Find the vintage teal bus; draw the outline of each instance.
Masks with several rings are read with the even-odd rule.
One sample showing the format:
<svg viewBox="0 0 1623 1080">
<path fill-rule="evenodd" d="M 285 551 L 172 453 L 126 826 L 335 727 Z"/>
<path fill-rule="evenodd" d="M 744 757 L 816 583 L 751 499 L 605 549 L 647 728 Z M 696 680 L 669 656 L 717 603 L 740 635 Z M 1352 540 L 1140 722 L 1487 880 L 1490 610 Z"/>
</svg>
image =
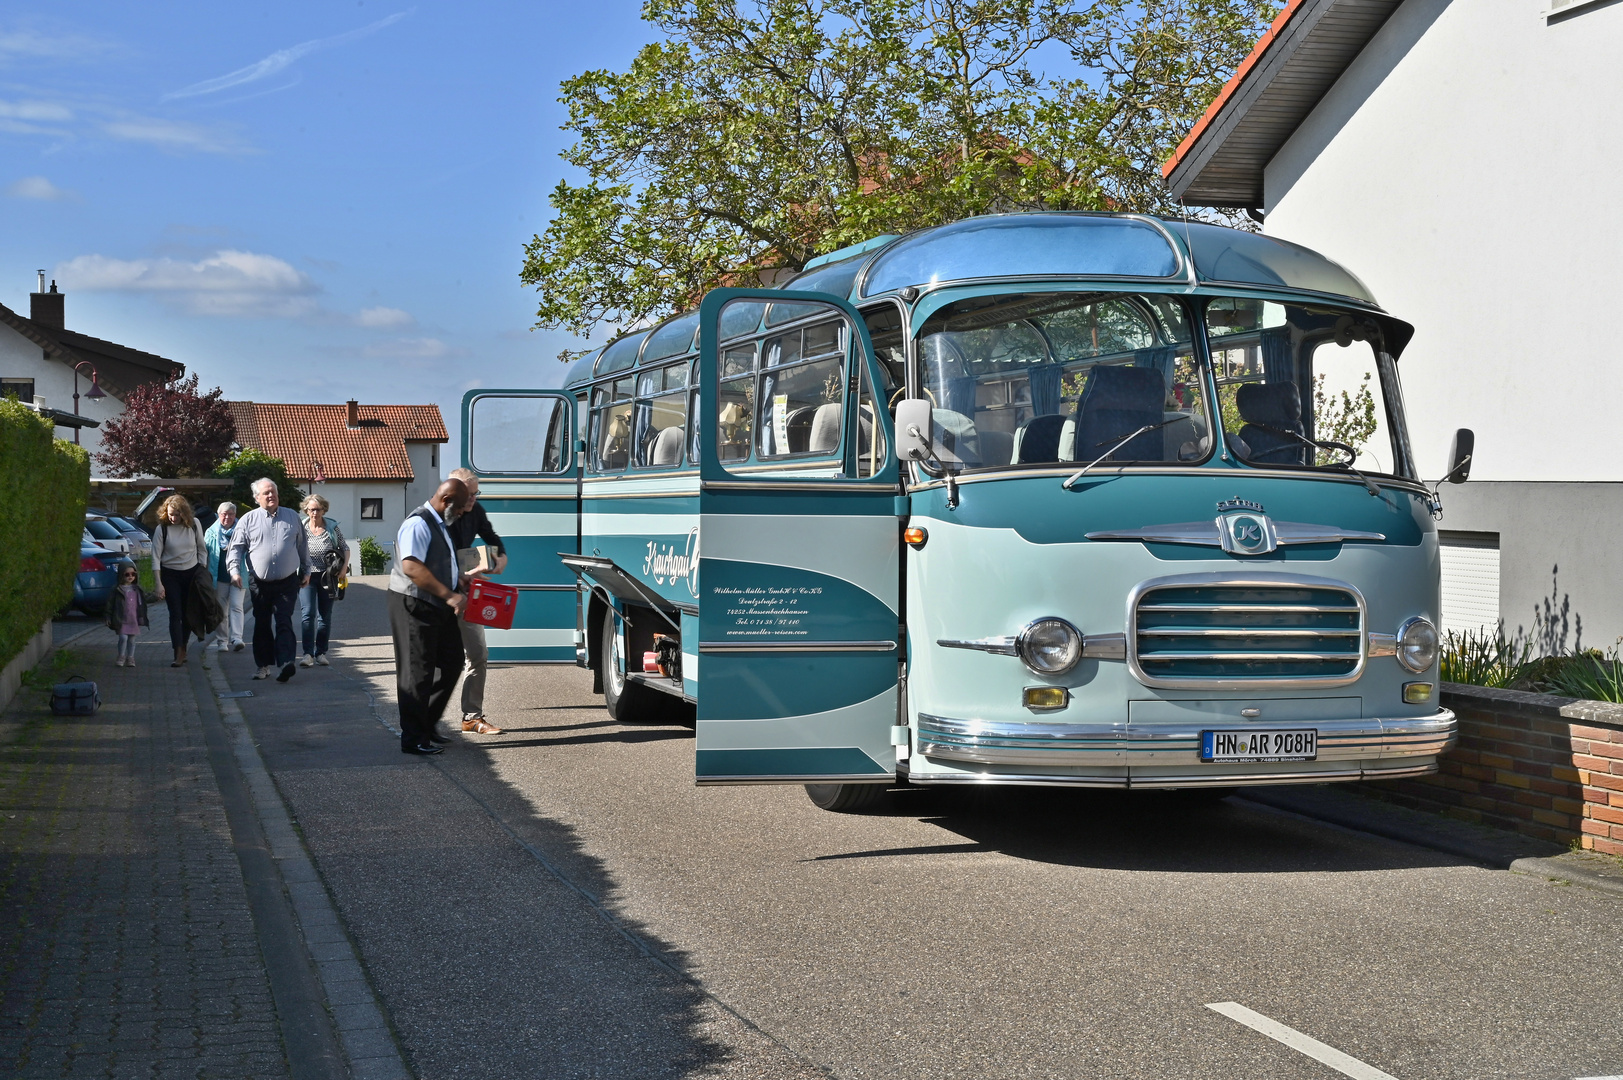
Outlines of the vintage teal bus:
<svg viewBox="0 0 1623 1080">
<path fill-rule="evenodd" d="M 1439 499 L 1417 473 L 1404 421 L 1397 362 L 1413 328 L 1384 312 L 1357 277 L 1314 252 L 1275 238 L 1207 224 L 1121 214 L 1030 213 L 986 216 L 866 243 L 825 256 L 778 289 L 714 289 L 695 310 L 623 337 L 572 365 L 559 390 L 472 390 L 463 403 L 463 462 L 481 476 L 486 508 L 510 547 L 508 581 L 524 591 L 514 629 L 489 634 L 493 662 L 573 662 L 591 669 L 611 715 L 626 721 L 694 717 L 698 783 L 800 783 L 825 808 L 855 809 L 889 783 L 1198 788 L 1352 780 L 1426 774 L 1455 737 L 1455 717 L 1438 703 Z M 1458 433 L 1450 481 L 1466 477 L 1470 432 Z"/>
</svg>

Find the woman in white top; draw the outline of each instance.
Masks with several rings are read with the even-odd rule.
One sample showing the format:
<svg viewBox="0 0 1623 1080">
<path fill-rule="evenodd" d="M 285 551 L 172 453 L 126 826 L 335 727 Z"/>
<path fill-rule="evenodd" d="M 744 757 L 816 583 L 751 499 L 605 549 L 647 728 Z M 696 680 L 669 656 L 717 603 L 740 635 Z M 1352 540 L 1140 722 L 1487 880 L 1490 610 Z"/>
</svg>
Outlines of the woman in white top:
<svg viewBox="0 0 1623 1080">
<path fill-rule="evenodd" d="M 186 664 L 189 629 L 186 618 L 186 608 L 198 563 L 207 559 L 207 550 L 202 530 L 197 524 L 189 500 L 177 493 L 164 501 L 158 514 L 159 525 L 153 537 L 152 561 L 158 577 L 156 597 L 166 602 L 169 615 L 171 643 L 174 649 L 173 668 Z"/>
</svg>

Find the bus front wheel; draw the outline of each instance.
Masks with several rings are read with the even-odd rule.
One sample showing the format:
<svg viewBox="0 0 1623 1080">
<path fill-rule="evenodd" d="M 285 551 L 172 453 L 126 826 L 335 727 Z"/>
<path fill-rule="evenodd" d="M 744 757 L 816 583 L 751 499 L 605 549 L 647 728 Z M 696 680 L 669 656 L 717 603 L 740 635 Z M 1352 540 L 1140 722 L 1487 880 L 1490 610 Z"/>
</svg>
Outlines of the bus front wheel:
<svg viewBox="0 0 1623 1080">
<path fill-rule="evenodd" d="M 862 812 L 874 806 L 885 792 L 886 786 L 882 784 L 806 784 L 804 788 L 811 801 L 821 809 L 836 812 Z"/>
</svg>

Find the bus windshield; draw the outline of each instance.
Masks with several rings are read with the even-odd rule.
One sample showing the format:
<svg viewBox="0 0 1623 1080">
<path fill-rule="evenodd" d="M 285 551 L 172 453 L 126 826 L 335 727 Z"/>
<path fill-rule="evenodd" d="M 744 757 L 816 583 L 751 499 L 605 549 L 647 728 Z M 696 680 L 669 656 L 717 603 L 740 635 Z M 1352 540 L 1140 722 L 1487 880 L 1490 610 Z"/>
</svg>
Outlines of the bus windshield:
<svg viewBox="0 0 1623 1080">
<path fill-rule="evenodd" d="M 1165 296 L 1091 293 L 1021 293 L 976 297 L 955 302 L 932 314 L 919 333 L 922 386 L 933 403 L 934 444 L 944 464 L 965 469 L 1080 462 L 1130 465 L 1203 461 L 1211 452 L 1211 413 L 1191 343 L 1190 320 L 1180 300 Z"/>
<path fill-rule="evenodd" d="M 1241 462 L 1260 468 L 1335 469 L 1403 476 L 1409 473 L 1394 361 L 1386 354 L 1381 327 L 1368 314 L 1255 300 L 1222 298 L 1211 301 L 1206 311 L 1222 424 L 1230 449 Z"/>
</svg>

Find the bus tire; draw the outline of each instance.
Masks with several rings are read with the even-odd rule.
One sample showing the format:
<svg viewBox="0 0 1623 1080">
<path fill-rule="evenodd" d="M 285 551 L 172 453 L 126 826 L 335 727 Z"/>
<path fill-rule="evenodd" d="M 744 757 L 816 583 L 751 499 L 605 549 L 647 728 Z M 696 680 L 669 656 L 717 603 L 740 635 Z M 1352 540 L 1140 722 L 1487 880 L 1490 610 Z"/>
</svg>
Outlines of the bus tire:
<svg viewBox="0 0 1623 1080">
<path fill-rule="evenodd" d="M 602 623 L 602 648 L 601 655 L 602 689 L 609 718 L 621 723 L 661 723 L 668 708 L 665 694 L 625 678 L 619 653 L 619 636 L 616 632 L 616 619 L 613 613 L 607 613 Z"/>
<path fill-rule="evenodd" d="M 833 812 L 852 813 L 866 811 L 879 802 L 886 790 L 886 784 L 806 784 L 804 789 L 811 801 L 821 809 Z"/>
</svg>

